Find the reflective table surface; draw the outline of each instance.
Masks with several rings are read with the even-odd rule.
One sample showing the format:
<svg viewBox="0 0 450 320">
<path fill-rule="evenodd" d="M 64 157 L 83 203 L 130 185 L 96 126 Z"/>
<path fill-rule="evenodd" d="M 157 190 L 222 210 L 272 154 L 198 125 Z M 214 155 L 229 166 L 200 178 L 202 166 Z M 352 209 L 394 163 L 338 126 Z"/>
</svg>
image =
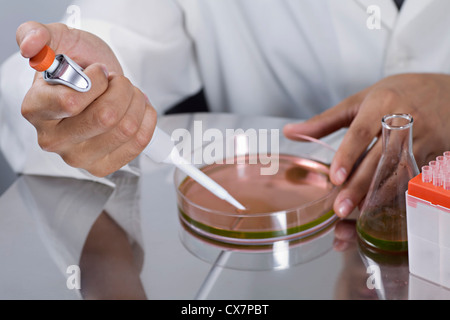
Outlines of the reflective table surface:
<svg viewBox="0 0 450 320">
<path fill-rule="evenodd" d="M 141 160 L 141 177 L 119 172 L 111 177 L 117 188 L 93 182 L 54 177 L 22 176 L 0 197 L 0 299 L 77 299 L 224 300 L 375 299 L 450 299 L 450 291 L 409 274 L 407 255 L 388 255 L 371 252 L 359 243 L 355 230 L 355 212 L 346 220 L 339 220 L 315 236 L 296 242 L 279 241 L 264 247 L 243 247 L 226 245 L 203 238 L 185 229 L 179 221 L 173 177 L 174 168 L 168 165 L 156 164 L 145 158 Z M 194 121 L 201 121 L 203 129 L 250 128 L 280 129 L 291 120 L 271 118 L 251 118 L 220 114 L 198 114 L 163 117 L 158 125 L 168 132 L 181 128 L 192 130 Z M 337 146 L 344 133 L 339 132 L 324 139 L 327 143 Z"/>
</svg>

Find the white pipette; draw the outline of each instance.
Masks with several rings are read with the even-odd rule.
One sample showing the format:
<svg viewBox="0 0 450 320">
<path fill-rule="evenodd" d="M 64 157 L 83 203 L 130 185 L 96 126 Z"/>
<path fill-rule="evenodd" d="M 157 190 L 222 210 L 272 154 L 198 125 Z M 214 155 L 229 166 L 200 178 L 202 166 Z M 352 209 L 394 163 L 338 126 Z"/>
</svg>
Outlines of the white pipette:
<svg viewBox="0 0 450 320">
<path fill-rule="evenodd" d="M 246 210 L 246 208 L 235 199 L 221 186 L 199 169 L 191 164 L 179 154 L 179 152 L 171 138 L 167 133 L 156 127 L 152 140 L 143 152 L 143 154 L 147 156 L 154 161 L 158 163 L 165 163 L 174 165 L 185 173 L 198 183 L 204 187 L 219 198 L 226 201 L 235 207 L 240 210 Z"/>
</svg>

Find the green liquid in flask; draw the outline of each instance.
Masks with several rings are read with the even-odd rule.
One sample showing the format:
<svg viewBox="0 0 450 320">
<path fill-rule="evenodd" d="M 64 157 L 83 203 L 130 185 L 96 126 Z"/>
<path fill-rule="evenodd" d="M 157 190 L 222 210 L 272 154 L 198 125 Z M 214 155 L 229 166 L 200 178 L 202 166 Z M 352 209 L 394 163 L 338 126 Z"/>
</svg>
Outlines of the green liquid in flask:
<svg viewBox="0 0 450 320">
<path fill-rule="evenodd" d="M 406 215 L 406 211 L 404 210 L 380 208 L 382 209 L 375 210 L 367 214 L 372 216 L 372 219 L 368 219 L 364 227 L 359 220 L 357 226 L 357 231 L 361 239 L 367 245 L 381 251 L 396 252 L 404 252 L 408 250 Z"/>
</svg>

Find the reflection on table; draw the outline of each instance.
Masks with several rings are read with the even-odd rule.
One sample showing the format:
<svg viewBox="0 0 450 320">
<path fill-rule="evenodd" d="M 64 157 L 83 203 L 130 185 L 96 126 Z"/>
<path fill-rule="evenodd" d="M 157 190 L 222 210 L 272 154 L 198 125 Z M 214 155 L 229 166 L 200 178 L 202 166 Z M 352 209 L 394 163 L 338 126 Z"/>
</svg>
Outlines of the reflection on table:
<svg viewBox="0 0 450 320">
<path fill-rule="evenodd" d="M 409 274 L 407 256 L 380 255 L 361 246 L 356 236 L 354 217 L 337 222 L 312 237 L 296 241 L 282 241 L 259 247 L 231 245 L 213 241 L 185 228 L 178 217 L 172 167 L 156 164 L 143 159 L 141 177 L 118 173 L 111 177 L 117 188 L 92 182 L 61 178 L 30 176 L 21 176 L 0 199 L 0 299 L 234 299 L 446 299 L 450 298 L 450 291 L 417 278 Z M 227 115 L 170 116 L 160 120 L 160 126 L 169 132 L 177 128 L 189 129 L 193 120 L 202 120 L 205 127 L 245 128 L 258 126 L 278 129 L 289 120 L 271 118 L 253 119 L 238 118 Z M 74 288 L 78 280 L 71 266 L 79 266 L 81 290 Z"/>
</svg>

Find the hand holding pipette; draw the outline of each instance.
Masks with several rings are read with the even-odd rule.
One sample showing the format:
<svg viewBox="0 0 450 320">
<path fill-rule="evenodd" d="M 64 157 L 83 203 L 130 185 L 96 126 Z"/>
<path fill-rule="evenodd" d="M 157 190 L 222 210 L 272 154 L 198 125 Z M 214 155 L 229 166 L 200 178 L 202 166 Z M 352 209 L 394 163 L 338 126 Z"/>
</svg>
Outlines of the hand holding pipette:
<svg viewBox="0 0 450 320">
<path fill-rule="evenodd" d="M 156 162 L 164 162 L 173 164 L 218 197 L 228 202 L 240 210 L 245 210 L 245 207 L 233 198 L 227 191 L 198 169 L 181 157 L 171 139 L 167 134 L 156 127 L 152 139 L 144 151 L 144 154 Z M 64 55 L 56 55 L 50 47 L 45 46 L 38 55 L 30 59 L 30 66 L 39 72 L 43 72 L 44 80 L 51 84 L 62 84 L 80 92 L 88 92 L 92 86 L 91 80 L 89 78 L 77 64 L 68 57 Z"/>
<path fill-rule="evenodd" d="M 17 30 L 17 38 L 22 56 L 27 59 L 34 58 L 47 44 L 57 53 L 63 53 L 74 60 L 84 69 L 83 73 L 91 80 L 90 91 L 79 92 L 65 85 L 48 85 L 42 72 L 37 73 L 30 88 L 22 102 L 22 114 L 33 126 L 36 130 L 39 146 L 46 151 L 57 154 L 68 164 L 73 167 L 83 169 L 97 177 L 104 177 L 120 169 L 140 155 L 150 141 L 157 121 L 157 113 L 142 91 L 124 76 L 122 68 L 114 53 L 104 41 L 92 34 L 80 30 L 70 29 L 61 24 L 42 25 L 36 22 L 27 22 Z M 63 73 L 65 77 L 76 73 L 73 68 L 71 73 Z M 12 71 L 10 76 L 17 76 Z"/>
</svg>

